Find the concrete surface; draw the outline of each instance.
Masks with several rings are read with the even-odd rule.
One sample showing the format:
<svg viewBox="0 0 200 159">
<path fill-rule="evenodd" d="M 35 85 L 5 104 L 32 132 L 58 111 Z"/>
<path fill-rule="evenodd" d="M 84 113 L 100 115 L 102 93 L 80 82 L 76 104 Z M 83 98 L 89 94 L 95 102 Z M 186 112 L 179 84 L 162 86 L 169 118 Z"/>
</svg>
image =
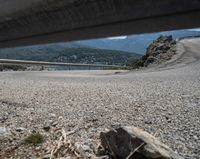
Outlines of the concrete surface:
<svg viewBox="0 0 200 159">
<path fill-rule="evenodd" d="M 178 29 L 197 27 L 199 27 L 200 23 L 199 19 L 200 15 L 200 0 L 123 0 L 58 0 L 0 0 L 0 47 L 10 47 L 55 42 L 75 40 L 95 38 L 113 36 L 117 35 L 132 34 Z"/>
</svg>

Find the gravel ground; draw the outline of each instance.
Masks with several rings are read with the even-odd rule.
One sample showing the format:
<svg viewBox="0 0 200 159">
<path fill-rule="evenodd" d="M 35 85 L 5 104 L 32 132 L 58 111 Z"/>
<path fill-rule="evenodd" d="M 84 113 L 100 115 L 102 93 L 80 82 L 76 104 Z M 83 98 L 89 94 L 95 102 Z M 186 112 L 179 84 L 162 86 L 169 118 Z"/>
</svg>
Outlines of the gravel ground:
<svg viewBox="0 0 200 159">
<path fill-rule="evenodd" d="M 180 55 L 177 59 L 162 66 L 119 74 L 112 74 L 112 72 L 101 71 L 65 72 L 6 72 L 0 73 L 0 135 L 6 132 L 12 132 L 7 138 L 0 138 L 0 158 L 34 158 L 48 154 L 47 147 L 47 141 L 43 144 L 39 146 L 18 145 L 23 138 L 33 131 L 39 131 L 47 137 L 53 139 L 51 131 L 46 133 L 43 129 L 45 125 L 50 123 L 52 130 L 63 127 L 66 131 L 77 129 L 75 133 L 68 137 L 74 141 L 87 145 L 98 141 L 99 133 L 107 128 L 114 128 L 123 125 L 136 126 L 142 128 L 152 134 L 156 133 L 156 137 L 165 143 L 175 151 L 185 158 L 190 159 L 199 159 L 200 153 L 200 53 L 200 39 L 183 40 L 179 45 L 185 46 L 181 48 L 184 53 Z"/>
</svg>

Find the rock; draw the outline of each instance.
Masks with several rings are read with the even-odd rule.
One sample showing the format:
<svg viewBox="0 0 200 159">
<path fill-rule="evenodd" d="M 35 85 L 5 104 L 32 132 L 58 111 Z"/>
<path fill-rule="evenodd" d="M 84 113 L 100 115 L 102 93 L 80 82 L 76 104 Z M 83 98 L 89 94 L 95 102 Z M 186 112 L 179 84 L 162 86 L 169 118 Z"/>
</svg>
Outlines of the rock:
<svg viewBox="0 0 200 159">
<path fill-rule="evenodd" d="M 0 135 L 3 135 L 7 134 L 7 131 L 5 127 L 0 127 Z"/>
<path fill-rule="evenodd" d="M 68 157 L 62 157 L 58 159 L 76 159 L 70 156 L 66 156 Z"/>
<path fill-rule="evenodd" d="M 146 68 L 149 64 L 154 63 L 158 64 L 164 61 L 170 60 L 173 55 L 174 55 L 176 51 L 173 50 L 176 44 L 176 41 L 172 39 L 174 38 L 171 36 L 162 36 L 162 34 L 159 38 L 154 41 L 153 42 L 153 43 L 148 46 L 146 53 L 147 54 L 143 56 L 142 59 L 144 61 L 144 65 Z"/>
<path fill-rule="evenodd" d="M 9 118 L 7 117 L 0 117 L 0 122 L 3 123 Z"/>
<path fill-rule="evenodd" d="M 59 120 L 63 120 L 63 116 L 59 116 L 58 119 Z"/>
<path fill-rule="evenodd" d="M 99 144 L 98 148 L 95 150 L 95 155 L 98 156 L 102 156 L 106 155 L 106 153 L 103 147 Z"/>
<path fill-rule="evenodd" d="M 26 128 L 20 127 L 19 127 L 15 129 L 17 132 L 23 132 L 25 129 Z"/>
<path fill-rule="evenodd" d="M 91 146 L 89 146 L 85 144 L 81 146 L 84 151 L 87 152 L 91 152 L 93 150 L 89 147 Z"/>
<path fill-rule="evenodd" d="M 49 126 L 51 125 L 46 125 L 42 128 L 46 131 L 49 131 L 51 127 Z"/>
<path fill-rule="evenodd" d="M 195 135 L 192 137 L 196 140 L 198 140 L 198 137 Z"/>
<path fill-rule="evenodd" d="M 144 123 L 147 124 L 152 124 L 152 121 L 149 119 L 145 119 Z"/>
<path fill-rule="evenodd" d="M 31 131 L 32 133 L 36 133 L 37 132 L 36 129 L 32 129 Z"/>
<path fill-rule="evenodd" d="M 167 116 L 165 116 L 166 119 L 168 123 L 171 123 L 171 119 Z"/>
<path fill-rule="evenodd" d="M 50 159 L 51 158 L 51 154 L 47 154 L 43 156 L 42 159 Z"/>
<path fill-rule="evenodd" d="M 159 59 L 155 57 L 151 56 L 149 56 L 145 62 L 145 64 L 143 65 L 147 66 L 152 63 L 157 62 L 155 61 L 159 61 Z"/>
<path fill-rule="evenodd" d="M 56 121 L 51 124 L 54 128 L 58 123 L 57 121 Z"/>
<path fill-rule="evenodd" d="M 56 114 L 50 113 L 49 116 L 51 118 L 55 118 L 56 116 Z"/>
<path fill-rule="evenodd" d="M 101 157 L 93 156 L 90 158 L 92 159 L 109 159 L 109 156 L 105 155 L 106 156 L 99 156 Z"/>
<path fill-rule="evenodd" d="M 51 120 L 48 120 L 48 123 L 53 123 L 55 121 Z"/>
<path fill-rule="evenodd" d="M 101 142 L 101 143 L 104 148 L 109 154 L 113 154 L 114 158 L 121 158 L 142 159 L 184 159 L 174 152 L 167 146 L 159 141 L 153 136 L 146 132 L 138 128 L 134 127 L 122 127 L 117 129 L 108 131 L 109 132 L 101 132 L 100 136 Z"/>
</svg>

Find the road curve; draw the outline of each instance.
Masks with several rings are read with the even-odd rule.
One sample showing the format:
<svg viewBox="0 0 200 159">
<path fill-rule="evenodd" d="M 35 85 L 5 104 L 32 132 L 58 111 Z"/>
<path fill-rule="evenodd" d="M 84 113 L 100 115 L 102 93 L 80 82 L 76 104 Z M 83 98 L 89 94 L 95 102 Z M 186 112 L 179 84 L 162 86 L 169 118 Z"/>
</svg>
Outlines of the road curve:
<svg viewBox="0 0 200 159">
<path fill-rule="evenodd" d="M 134 71 L 124 74 L 106 74 L 109 72 L 98 74 L 93 71 L 73 72 L 4 72 L 0 73 L 0 120 L 4 120 L 4 125 L 13 131 L 17 127 L 22 127 L 26 128 L 25 133 L 32 130 L 42 131 L 45 122 L 51 120 L 53 112 L 54 118 L 63 129 L 70 130 L 78 127 L 78 131 L 71 136 L 78 141 L 89 142 L 93 139 L 98 138 L 99 132 L 106 128 L 117 127 L 121 125 L 133 125 L 144 129 L 153 134 L 157 131 L 157 137 L 182 156 L 187 159 L 199 159 L 200 153 L 200 62 L 200 39 L 184 39 L 178 45 L 179 54 L 171 61 L 154 68 Z M 5 147 L 13 144 L 5 141 L 0 144 L 0 148 L 3 152 Z M 25 152 L 24 154 L 38 155 L 23 147 Z M 22 157 L 19 151 L 16 151 L 14 155 Z M 63 116 L 62 120 L 58 120 L 59 116 Z M 22 156 L 27 159 L 30 156 Z M 19 139 L 21 137 L 18 133 Z"/>
</svg>

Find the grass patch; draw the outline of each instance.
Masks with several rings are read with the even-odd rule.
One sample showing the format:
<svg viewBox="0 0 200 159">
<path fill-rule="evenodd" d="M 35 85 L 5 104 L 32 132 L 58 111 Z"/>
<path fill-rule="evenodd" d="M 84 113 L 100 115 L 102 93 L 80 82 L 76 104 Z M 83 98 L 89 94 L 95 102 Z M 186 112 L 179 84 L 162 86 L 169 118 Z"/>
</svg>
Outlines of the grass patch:
<svg viewBox="0 0 200 159">
<path fill-rule="evenodd" d="M 31 144 L 35 145 L 40 144 L 44 142 L 44 136 L 39 133 L 34 133 L 30 135 L 26 138 L 25 138 L 24 142 L 27 144 Z"/>
</svg>

